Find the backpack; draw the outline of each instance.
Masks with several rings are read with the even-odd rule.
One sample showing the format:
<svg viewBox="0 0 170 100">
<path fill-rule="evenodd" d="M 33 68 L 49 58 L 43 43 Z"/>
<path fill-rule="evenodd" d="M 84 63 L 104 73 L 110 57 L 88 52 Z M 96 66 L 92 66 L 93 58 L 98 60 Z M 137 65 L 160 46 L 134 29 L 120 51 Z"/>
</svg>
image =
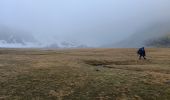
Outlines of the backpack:
<svg viewBox="0 0 170 100">
<path fill-rule="evenodd" d="M 140 48 L 137 52 L 137 54 L 141 54 L 142 52 L 142 48 Z"/>
</svg>

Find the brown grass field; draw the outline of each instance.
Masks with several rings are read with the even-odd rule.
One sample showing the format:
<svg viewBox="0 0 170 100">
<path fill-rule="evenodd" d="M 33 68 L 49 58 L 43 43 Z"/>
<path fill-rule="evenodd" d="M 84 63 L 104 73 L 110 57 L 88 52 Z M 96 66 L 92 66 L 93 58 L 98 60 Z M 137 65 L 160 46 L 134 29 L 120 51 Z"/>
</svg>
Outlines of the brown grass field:
<svg viewBox="0 0 170 100">
<path fill-rule="evenodd" d="M 27 49 L 0 49 L 0 100 L 170 100 L 170 49 L 158 48 L 151 49 L 146 49 L 147 53 L 147 60 L 139 60 L 136 53 L 137 49 L 79 49 L 57 50 L 49 50 Z"/>
</svg>

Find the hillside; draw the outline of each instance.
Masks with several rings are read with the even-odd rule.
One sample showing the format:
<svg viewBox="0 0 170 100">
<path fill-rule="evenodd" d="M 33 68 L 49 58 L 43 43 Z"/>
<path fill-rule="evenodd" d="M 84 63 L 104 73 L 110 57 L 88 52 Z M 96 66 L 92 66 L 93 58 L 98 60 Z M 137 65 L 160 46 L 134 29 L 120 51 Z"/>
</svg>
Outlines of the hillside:
<svg viewBox="0 0 170 100">
<path fill-rule="evenodd" d="M 165 36 L 157 38 L 158 39 L 153 39 L 146 41 L 146 46 L 153 47 L 170 47 L 170 35 L 165 35 Z"/>
<path fill-rule="evenodd" d="M 35 38 L 31 33 L 25 32 L 27 31 L 18 30 L 6 27 L 2 25 L 0 25 L 0 47 L 5 48 L 46 48 L 50 49 L 63 48 L 85 48 L 88 46 L 78 43 L 79 42 L 66 41 L 62 40 L 64 41 L 57 41 L 57 40 L 50 43 L 46 42 L 48 43 L 40 42 L 37 38 L 39 37 Z"/>
<path fill-rule="evenodd" d="M 16 48 L 27 47 L 32 47 L 37 43 L 39 42 L 29 33 L 21 30 L 14 29 L 7 27 L 6 27 L 2 25 L 0 25 L 0 47 L 5 48 L 14 48 L 18 47 Z"/>
<path fill-rule="evenodd" d="M 155 42 L 160 40 L 163 37 L 165 37 L 170 34 L 170 24 L 168 23 L 156 23 L 158 24 L 151 25 L 148 27 L 138 31 L 132 35 L 128 38 L 115 44 L 110 44 L 105 47 L 113 47 L 128 48 L 133 47 L 131 48 L 145 46 L 149 46 L 153 47 L 156 45 L 153 42 L 154 39 Z M 163 42 L 159 44 L 163 46 L 161 47 L 166 47 L 167 45 L 168 44 L 163 44 Z M 152 42 L 152 43 L 148 43 L 148 42 Z"/>
<path fill-rule="evenodd" d="M 36 41 L 34 37 L 30 34 L 28 34 L 28 33 L 24 31 L 18 30 L 13 29 L 2 26 L 0 26 L 0 41 L 3 41 L 7 43 L 19 43 L 24 45 L 26 42 L 35 42 Z"/>
</svg>

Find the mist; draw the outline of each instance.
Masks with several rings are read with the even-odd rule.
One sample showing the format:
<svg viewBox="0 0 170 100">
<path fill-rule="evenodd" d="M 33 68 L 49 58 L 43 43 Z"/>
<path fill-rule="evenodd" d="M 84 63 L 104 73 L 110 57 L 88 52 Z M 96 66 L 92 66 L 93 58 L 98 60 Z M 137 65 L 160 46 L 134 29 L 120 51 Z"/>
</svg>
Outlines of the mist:
<svg viewBox="0 0 170 100">
<path fill-rule="evenodd" d="M 92 47 L 99 47 L 103 45 L 112 44 L 122 41 L 141 30 L 142 30 L 156 23 L 170 22 L 170 11 L 169 13 L 170 5 L 170 0 L 0 0 L 0 27 L 7 27 L 6 29 L 11 31 L 9 32 L 0 31 L 1 36 L 10 33 L 6 38 L 12 36 L 18 35 L 18 31 L 12 31 L 15 30 L 24 30 L 19 33 L 25 35 L 16 37 L 21 38 L 21 42 L 26 41 L 26 43 L 22 43 L 13 39 L 14 42 L 7 42 L 5 38 L 0 38 L 1 42 L 0 43 L 1 47 L 9 46 L 16 47 L 21 47 L 24 45 L 27 47 L 33 47 L 54 46 L 59 47 L 64 44 L 65 46 Z M 24 36 L 28 36 L 34 38 L 33 41 L 27 40 Z"/>
</svg>

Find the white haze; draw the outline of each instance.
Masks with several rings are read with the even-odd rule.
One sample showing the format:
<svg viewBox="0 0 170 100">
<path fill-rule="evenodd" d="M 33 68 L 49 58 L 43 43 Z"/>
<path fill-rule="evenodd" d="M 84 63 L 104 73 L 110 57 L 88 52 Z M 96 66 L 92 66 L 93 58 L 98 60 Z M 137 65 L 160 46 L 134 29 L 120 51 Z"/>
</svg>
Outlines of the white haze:
<svg viewBox="0 0 170 100">
<path fill-rule="evenodd" d="M 102 45 L 114 43 L 122 40 L 137 32 L 137 31 L 147 27 L 152 24 L 159 22 L 166 22 L 170 20 L 170 0 L 0 0 L 0 22 L 1 26 L 5 26 L 11 28 L 20 30 L 28 31 L 28 33 L 22 33 L 25 34 L 31 34 L 41 43 L 35 44 L 37 45 L 28 43 L 27 47 L 33 47 L 52 44 L 65 41 L 70 42 L 74 42 L 85 45 L 93 47 L 97 47 Z M 5 43 L 1 41 L 0 43 L 1 47 L 20 47 L 23 45 L 17 43 L 11 44 Z"/>
</svg>

